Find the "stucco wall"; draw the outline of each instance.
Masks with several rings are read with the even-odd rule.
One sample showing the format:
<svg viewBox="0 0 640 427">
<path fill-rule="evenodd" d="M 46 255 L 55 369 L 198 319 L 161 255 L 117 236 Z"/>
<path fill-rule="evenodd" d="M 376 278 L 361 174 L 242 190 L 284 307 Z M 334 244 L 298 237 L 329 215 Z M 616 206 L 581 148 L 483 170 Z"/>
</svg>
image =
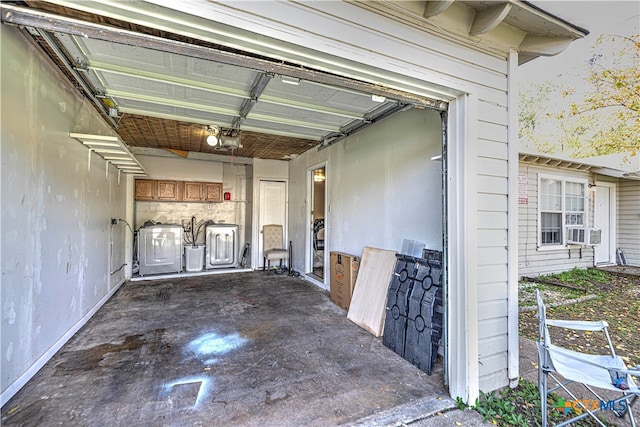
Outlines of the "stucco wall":
<svg viewBox="0 0 640 427">
<path fill-rule="evenodd" d="M 309 210 L 307 193 L 311 180 L 310 168 L 326 160 L 326 182 L 327 201 L 325 225 L 325 257 L 333 250 L 361 256 L 364 246 L 400 251 L 404 239 L 419 240 L 432 249 L 442 250 L 442 162 L 430 160 L 441 153 L 440 113 L 430 110 L 415 110 L 397 115 L 324 150 L 310 150 L 290 162 L 290 185 L 289 200 L 290 238 L 299 256 L 294 258 L 293 268 L 305 272 L 305 260 L 302 254 L 307 248 Z M 329 283 L 329 263 L 327 257 L 325 264 L 325 284 Z"/>
<path fill-rule="evenodd" d="M 117 270 L 125 261 L 126 228 L 123 222 L 111 227 L 110 218 L 126 218 L 127 179 L 124 175 L 118 183 L 118 173 L 111 165 L 107 174 L 105 162 L 93 153 L 89 169 L 87 148 L 69 136 L 69 132 L 112 134 L 106 123 L 88 103 L 24 37 L 17 28 L 1 25 L 2 54 L 1 61 L 2 91 L 1 103 L 2 171 L 1 215 L 2 229 L 2 320 L 1 351 L 2 363 L 1 382 L 3 403 L 23 385 L 117 288 L 124 280 L 125 268 Z M 114 254 L 109 253 L 113 238 Z"/>
</svg>

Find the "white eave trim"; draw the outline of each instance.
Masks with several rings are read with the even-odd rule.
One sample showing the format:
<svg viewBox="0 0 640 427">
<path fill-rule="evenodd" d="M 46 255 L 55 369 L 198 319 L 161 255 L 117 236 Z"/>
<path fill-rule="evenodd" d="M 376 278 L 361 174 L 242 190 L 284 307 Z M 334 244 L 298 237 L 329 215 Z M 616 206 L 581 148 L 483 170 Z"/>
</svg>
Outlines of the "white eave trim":
<svg viewBox="0 0 640 427">
<path fill-rule="evenodd" d="M 629 172 L 622 170 L 583 163 L 573 160 L 556 158 L 535 154 L 519 153 L 519 161 L 525 163 L 561 169 L 584 172 L 589 172 L 617 178 L 636 179 L 640 179 L 640 172 Z"/>
</svg>

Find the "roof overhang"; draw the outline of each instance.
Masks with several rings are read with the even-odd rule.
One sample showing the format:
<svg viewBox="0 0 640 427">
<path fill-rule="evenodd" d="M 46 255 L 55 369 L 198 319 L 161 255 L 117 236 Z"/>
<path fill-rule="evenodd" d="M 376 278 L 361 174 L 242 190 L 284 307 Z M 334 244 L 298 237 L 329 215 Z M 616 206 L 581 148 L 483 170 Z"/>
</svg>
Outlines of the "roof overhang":
<svg viewBox="0 0 640 427">
<path fill-rule="evenodd" d="M 396 11 L 401 10 L 417 24 L 421 18 L 427 27 L 456 36 L 477 47 L 482 46 L 490 51 L 506 53 L 511 49 L 519 50 L 519 64 L 524 63 L 541 56 L 554 56 L 565 50 L 573 41 L 585 37 L 590 32 L 546 11 L 528 1 L 508 0 L 499 1 L 449 0 L 429 0 L 414 2 L 398 1 L 382 2 L 393 5 Z M 367 6 L 381 9 L 379 2 L 374 2 L 375 6 Z"/>
<path fill-rule="evenodd" d="M 587 161 L 581 161 L 578 159 L 573 159 L 553 156 L 548 154 L 520 152 L 519 157 L 520 162 L 535 165 L 541 166 L 587 173 L 592 173 L 616 178 L 640 180 L 640 171 L 629 171 L 608 166 L 596 164 L 592 164 Z"/>
</svg>

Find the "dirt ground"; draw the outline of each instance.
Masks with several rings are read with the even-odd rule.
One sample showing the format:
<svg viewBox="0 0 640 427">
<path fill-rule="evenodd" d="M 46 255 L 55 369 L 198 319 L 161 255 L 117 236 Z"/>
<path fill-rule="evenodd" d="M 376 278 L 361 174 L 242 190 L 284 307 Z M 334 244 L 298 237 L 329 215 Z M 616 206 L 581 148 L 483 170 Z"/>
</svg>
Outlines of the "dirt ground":
<svg viewBox="0 0 640 427">
<path fill-rule="evenodd" d="M 606 272 L 591 270 L 586 273 L 554 275 L 540 279 L 557 285 L 521 282 L 519 291 L 521 312 L 519 321 L 520 335 L 536 340 L 538 332 L 538 322 L 535 309 L 535 289 L 540 289 L 547 308 L 547 317 L 553 319 L 586 320 L 594 321 L 604 320 L 608 322 L 610 335 L 617 354 L 623 358 L 628 366 L 640 366 L 640 277 L 622 277 Z M 608 354 L 608 348 L 603 334 L 574 331 L 567 331 L 555 328 L 550 331 L 553 343 L 577 351 L 596 354 Z"/>
</svg>

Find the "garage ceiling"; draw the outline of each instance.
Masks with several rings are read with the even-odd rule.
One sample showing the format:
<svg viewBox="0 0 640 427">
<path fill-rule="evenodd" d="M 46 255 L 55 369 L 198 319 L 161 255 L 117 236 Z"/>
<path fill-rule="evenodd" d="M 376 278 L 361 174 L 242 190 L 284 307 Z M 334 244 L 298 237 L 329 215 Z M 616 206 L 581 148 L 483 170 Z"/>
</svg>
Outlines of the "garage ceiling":
<svg viewBox="0 0 640 427">
<path fill-rule="evenodd" d="M 369 67 L 364 74 L 369 82 L 346 77 L 339 66 L 352 66 L 318 59 L 319 53 L 300 46 L 293 47 L 247 31 L 241 34 L 242 43 L 228 34 L 239 29 L 207 18 L 216 15 L 218 3 L 205 0 L 185 0 L 179 3 L 157 0 L 132 2 L 112 0 L 52 0 L 48 2 L 28 1 L 1 2 L 2 23 L 23 26 L 56 63 L 71 82 L 82 90 L 135 154 L 137 148 L 163 148 L 185 155 L 189 152 L 213 153 L 247 158 L 290 159 L 313 147 L 329 145 L 403 110 L 413 108 L 446 109 L 446 102 L 456 96 L 451 89 L 432 84 L 413 93 L 418 82 L 409 82 L 410 91 L 396 80 L 379 79 L 379 71 Z M 555 55 L 587 32 L 545 12 L 525 1 L 428 1 L 355 2 L 360 8 L 379 9 L 376 13 L 412 20 L 412 24 L 437 28 L 446 27 L 454 36 L 473 44 L 480 38 L 487 37 L 487 45 L 497 44 L 498 51 L 507 49 L 499 43 L 503 30 L 518 35 L 521 63 L 542 55 Z M 223 137 L 240 135 L 239 145 L 210 147 L 206 142 L 209 125 L 221 126 Z M 322 70 L 312 68 L 324 63 Z M 145 22 L 145 27 L 134 22 Z"/>
<path fill-rule="evenodd" d="M 111 123 L 123 141 L 130 147 L 162 148 L 185 155 L 189 152 L 199 152 L 272 159 L 290 159 L 313 147 L 330 144 L 400 111 L 415 107 L 419 102 L 401 95 L 390 98 L 384 88 L 278 62 L 266 58 L 192 39 L 44 2 L 24 2 L 29 8 L 3 5 L 3 22 L 22 24 L 54 60 L 75 86 L 81 87 L 85 94 Z M 229 146 L 209 146 L 206 142 L 210 124 L 222 128 L 222 139 L 230 142 Z M 234 145 L 231 137 L 240 134 L 240 145 Z"/>
</svg>

